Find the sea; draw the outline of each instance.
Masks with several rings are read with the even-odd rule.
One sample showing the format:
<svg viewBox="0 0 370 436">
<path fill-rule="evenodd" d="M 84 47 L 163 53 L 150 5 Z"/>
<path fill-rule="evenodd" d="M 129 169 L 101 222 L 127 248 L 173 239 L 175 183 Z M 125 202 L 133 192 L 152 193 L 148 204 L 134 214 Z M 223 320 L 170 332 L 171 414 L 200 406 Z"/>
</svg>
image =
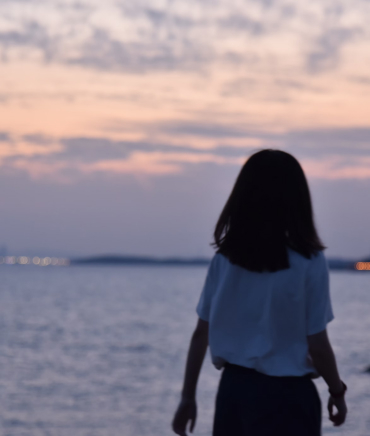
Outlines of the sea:
<svg viewBox="0 0 370 436">
<path fill-rule="evenodd" d="M 28 265 L 0 265 L 0 402 L 1 436 L 172 436 L 171 421 L 179 400 L 186 356 L 190 338 L 197 320 L 195 309 L 207 270 L 205 266 L 98 266 L 40 267 Z M 370 436 L 370 373 L 365 371 L 370 365 L 370 272 L 331 272 L 331 294 L 336 319 L 329 325 L 329 333 L 337 358 L 341 376 L 348 386 L 348 419 L 342 427 L 333 427 L 327 416 L 326 404 L 328 396 L 324 382 L 320 379 L 315 382 L 322 398 L 323 414 L 323 435 Z M 194 435 L 211 436 L 215 396 L 220 374 L 212 365 L 208 354 L 200 376 L 198 391 L 198 415 Z"/>
</svg>

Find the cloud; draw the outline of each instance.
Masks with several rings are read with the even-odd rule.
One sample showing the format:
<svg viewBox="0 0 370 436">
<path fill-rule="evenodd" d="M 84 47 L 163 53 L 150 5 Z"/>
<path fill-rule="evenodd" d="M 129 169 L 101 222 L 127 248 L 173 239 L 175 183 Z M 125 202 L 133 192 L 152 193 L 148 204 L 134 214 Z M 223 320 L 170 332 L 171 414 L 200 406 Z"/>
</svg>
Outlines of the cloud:
<svg viewBox="0 0 370 436">
<path fill-rule="evenodd" d="M 32 56 L 31 48 L 41 54 L 44 61 L 99 70 L 137 72 L 160 71 L 191 71 L 195 73 L 203 72 L 216 63 L 225 67 L 244 63 L 251 69 L 251 58 L 262 60 L 271 69 L 271 54 L 275 56 L 277 67 L 282 68 L 291 55 L 284 60 L 279 50 L 287 44 L 286 34 L 290 35 L 291 44 L 290 51 L 294 48 L 297 61 L 301 56 L 304 46 L 307 54 L 305 62 L 308 73 L 318 73 L 337 66 L 343 47 L 365 32 L 367 28 L 365 5 L 358 0 L 351 4 L 351 12 L 355 7 L 359 16 L 355 25 L 345 27 L 341 22 L 342 17 L 349 11 L 349 7 L 343 5 L 341 10 L 332 7 L 328 0 L 317 6 L 317 14 L 312 17 L 312 10 L 308 4 L 292 5 L 289 1 L 275 2 L 268 0 L 251 1 L 247 6 L 221 1 L 215 2 L 190 0 L 185 8 L 182 1 L 159 4 L 147 1 L 118 3 L 110 0 L 101 4 L 85 0 L 61 4 L 56 0 L 45 3 L 38 0 L 31 0 L 32 9 L 16 7 L 16 2 L 1 2 L 0 13 L 5 24 L 0 32 L 0 43 L 3 61 L 16 56 L 26 59 Z M 306 24 L 309 16 L 316 22 L 314 26 Z M 254 61 L 252 71 L 258 72 L 258 65 Z M 262 42 L 254 44 L 256 39 Z"/>
<path fill-rule="evenodd" d="M 62 138 L 59 142 L 63 145 L 63 149 L 58 153 L 57 158 L 77 160 L 89 162 L 104 160 L 125 159 L 134 152 L 151 153 L 189 153 L 193 155 L 203 154 L 210 150 L 198 149 L 193 147 L 174 145 L 170 143 L 163 143 L 139 141 L 118 141 L 100 137 L 75 137 L 73 138 Z"/>
<path fill-rule="evenodd" d="M 59 160 L 65 160 L 75 162 L 82 162 L 86 163 L 97 162 L 104 160 L 108 160 L 123 159 L 127 158 L 132 151 L 131 143 L 120 142 L 116 143 L 106 138 L 99 138 L 77 137 L 75 138 L 64 138 L 60 139 L 60 143 L 63 145 L 63 149 L 54 157 Z"/>
<path fill-rule="evenodd" d="M 320 160 L 314 159 L 302 159 L 301 162 L 307 174 L 312 178 L 332 180 L 355 179 L 370 179 L 370 156 L 366 157 L 352 157 L 349 159 L 342 156 L 335 156 L 331 158 L 324 158 Z"/>
<path fill-rule="evenodd" d="M 36 133 L 32 134 L 29 134 L 22 136 L 22 140 L 28 143 L 33 144 L 44 145 L 48 145 L 52 143 L 53 141 L 53 139 L 49 137 L 42 134 Z"/>
<path fill-rule="evenodd" d="M 169 41 L 159 41 L 155 43 L 154 41 L 126 42 L 113 38 L 107 30 L 96 28 L 93 31 L 91 36 L 81 47 L 77 55 L 65 57 L 65 62 L 69 64 L 105 70 L 120 70 L 144 73 L 148 71 L 159 70 L 179 70 L 200 69 L 206 62 L 210 60 L 212 49 L 207 50 L 203 47 L 195 44 L 189 41 L 179 41 L 176 45 Z"/>
<path fill-rule="evenodd" d="M 28 55 L 26 49 L 31 47 L 36 49 L 42 53 L 45 61 L 50 61 L 56 57 L 57 48 L 58 48 L 57 40 L 49 35 L 48 30 L 35 20 L 22 23 L 20 30 L 9 30 L 0 32 L 0 38 L 1 56 L 3 60 L 7 60 L 9 51 L 14 48 L 19 48 L 24 49 L 21 56 L 27 58 Z"/>
<path fill-rule="evenodd" d="M 9 5 L 0 4 L 0 15 L 4 10 L 3 20 L 8 21 L 8 29 L 0 32 L 0 48 L 3 62 L 14 58 L 26 59 L 33 56 L 31 48 L 42 54 L 43 61 L 60 63 L 66 65 L 73 65 L 100 70 L 138 72 L 162 70 L 177 70 L 200 69 L 204 63 L 209 61 L 213 52 L 212 46 L 186 35 L 187 31 L 201 26 L 202 22 L 182 14 L 170 14 L 164 9 L 155 9 L 145 4 L 138 5 L 134 8 L 124 4 L 119 5 L 109 1 L 103 6 L 84 2 L 67 4 L 63 7 L 56 1 L 50 2 L 44 11 L 40 1 L 34 0 L 32 3 L 35 11 L 34 15 L 25 13 L 20 9 L 10 8 L 13 13 L 9 13 Z M 110 17 L 109 21 L 96 19 L 99 16 Z M 57 13 L 58 19 L 54 19 Z M 36 12 L 41 9 L 41 13 Z"/>
<path fill-rule="evenodd" d="M 362 33 L 360 28 L 343 28 L 340 27 L 336 28 L 332 28 L 324 29 L 323 33 L 317 38 L 313 48 L 307 56 L 307 70 L 311 73 L 319 73 L 326 70 L 333 69 L 339 64 L 342 50 L 351 41 Z"/>
<path fill-rule="evenodd" d="M 171 136 L 163 143 L 152 141 L 124 141 L 114 140 L 108 137 L 73 137 L 51 138 L 38 134 L 28 134 L 19 138 L 3 132 L 2 161 L 3 168 L 12 168 L 27 171 L 34 177 L 41 176 L 68 178 L 82 177 L 86 174 L 95 172 L 116 173 L 129 173 L 134 175 L 147 174 L 159 176 L 184 172 L 190 165 L 203 165 L 210 164 L 224 166 L 239 166 L 252 153 L 263 148 L 277 148 L 290 152 L 302 161 L 310 176 L 317 178 L 370 178 L 370 128 L 313 129 L 295 130 L 279 133 L 273 133 L 249 130 L 240 126 L 227 126 L 186 122 L 162 125 L 157 126 L 173 137 L 183 136 L 183 145 L 171 143 Z M 185 144 L 189 136 L 202 139 L 207 136 L 214 141 L 214 146 L 205 147 Z M 236 137 L 239 141 L 236 145 L 232 142 Z"/>
<path fill-rule="evenodd" d="M 350 156 L 370 156 L 370 127 L 354 127 L 352 128 L 334 128 L 297 130 L 286 133 L 283 138 L 287 148 L 293 151 L 296 149 L 301 154 L 305 156 L 313 156 L 318 157 L 332 155 L 340 155 L 346 158 Z"/>
<path fill-rule="evenodd" d="M 181 122 L 172 122 L 167 124 L 163 124 L 159 126 L 159 130 L 170 134 L 188 136 L 196 136 L 212 138 L 246 138 L 252 136 L 246 127 L 240 126 L 227 125 L 207 123 Z"/>
<path fill-rule="evenodd" d="M 264 24 L 263 20 L 256 20 L 244 15 L 230 15 L 226 17 L 218 20 L 218 26 L 224 30 L 229 30 L 233 32 L 237 31 L 249 34 L 253 36 L 259 36 L 268 31 L 268 27 Z"/>
<path fill-rule="evenodd" d="M 6 132 L 0 132 L 0 142 L 8 142 L 10 139 L 9 134 Z"/>
</svg>

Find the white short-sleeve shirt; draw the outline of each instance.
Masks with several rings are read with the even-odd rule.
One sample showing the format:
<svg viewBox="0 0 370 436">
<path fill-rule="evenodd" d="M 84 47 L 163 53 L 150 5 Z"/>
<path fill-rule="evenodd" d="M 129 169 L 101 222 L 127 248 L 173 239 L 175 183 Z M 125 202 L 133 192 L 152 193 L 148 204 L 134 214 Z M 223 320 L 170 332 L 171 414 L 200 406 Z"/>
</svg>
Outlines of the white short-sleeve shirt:
<svg viewBox="0 0 370 436">
<path fill-rule="evenodd" d="M 226 362 L 252 368 L 262 373 L 275 376 L 299 376 L 315 372 L 308 351 L 307 336 L 321 332 L 334 317 L 329 294 L 329 277 L 326 259 L 323 252 L 309 259 L 289 249 L 290 268 L 274 272 L 252 272 L 236 265 L 231 264 L 227 258 L 221 254 L 216 254 L 211 261 L 205 283 L 197 308 L 197 312 L 200 318 L 209 322 L 209 343 L 213 364 L 219 369 Z"/>
</svg>

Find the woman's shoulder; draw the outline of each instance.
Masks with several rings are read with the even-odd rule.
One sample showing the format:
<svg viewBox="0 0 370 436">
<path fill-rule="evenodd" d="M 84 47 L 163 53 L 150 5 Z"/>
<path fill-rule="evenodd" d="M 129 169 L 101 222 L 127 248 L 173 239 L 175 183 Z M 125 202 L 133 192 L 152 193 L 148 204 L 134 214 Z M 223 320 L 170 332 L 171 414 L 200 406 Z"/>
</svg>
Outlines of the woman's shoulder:
<svg viewBox="0 0 370 436">
<path fill-rule="evenodd" d="M 225 273 L 226 274 L 232 270 L 234 270 L 235 266 L 229 261 L 228 257 L 223 254 L 219 252 L 216 252 L 213 256 L 210 263 L 209 270 L 209 271 L 211 275 L 220 277 L 220 274 L 222 277 Z"/>
<path fill-rule="evenodd" d="M 324 251 L 320 250 L 313 254 L 312 254 L 310 258 L 306 257 L 302 254 L 292 249 L 289 249 L 289 256 L 291 265 L 304 265 L 305 267 L 310 269 L 326 265 L 327 263 L 326 257 Z"/>
<path fill-rule="evenodd" d="M 229 262 L 228 258 L 224 255 L 218 252 L 216 252 L 211 259 L 210 266 L 210 268 L 219 268 L 224 265 L 228 264 Z"/>
</svg>

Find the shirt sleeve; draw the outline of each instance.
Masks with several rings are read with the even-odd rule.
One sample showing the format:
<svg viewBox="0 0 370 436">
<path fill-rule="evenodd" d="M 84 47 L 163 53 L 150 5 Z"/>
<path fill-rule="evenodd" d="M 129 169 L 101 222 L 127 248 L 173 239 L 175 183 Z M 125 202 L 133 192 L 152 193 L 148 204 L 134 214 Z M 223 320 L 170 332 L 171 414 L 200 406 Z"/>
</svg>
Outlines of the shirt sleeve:
<svg viewBox="0 0 370 436">
<path fill-rule="evenodd" d="M 199 317 L 203 320 L 209 322 L 212 297 L 213 296 L 216 276 L 216 254 L 210 263 L 205 281 L 200 297 L 196 310 Z"/>
<path fill-rule="evenodd" d="M 307 335 L 312 335 L 320 332 L 326 329 L 327 324 L 334 319 L 329 288 L 329 274 L 327 262 L 322 251 L 311 260 L 311 264 L 308 270 L 308 274 L 306 284 L 307 297 L 306 316 L 306 327 Z"/>
</svg>

